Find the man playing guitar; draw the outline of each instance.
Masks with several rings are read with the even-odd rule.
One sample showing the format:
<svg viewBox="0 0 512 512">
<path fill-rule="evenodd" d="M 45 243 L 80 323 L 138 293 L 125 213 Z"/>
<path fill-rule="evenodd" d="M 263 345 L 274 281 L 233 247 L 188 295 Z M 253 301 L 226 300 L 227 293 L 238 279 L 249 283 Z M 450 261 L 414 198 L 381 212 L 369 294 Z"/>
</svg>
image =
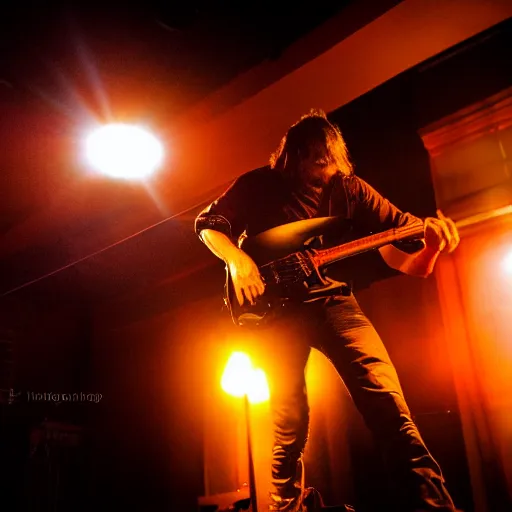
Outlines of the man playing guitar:
<svg viewBox="0 0 512 512">
<path fill-rule="evenodd" d="M 428 451 L 408 408 L 395 369 L 379 336 L 360 308 L 350 290 L 293 304 L 270 326 L 260 332 L 268 360 L 267 374 L 269 379 L 274 426 L 271 511 L 299 511 L 303 509 L 302 456 L 308 437 L 309 411 L 305 381 L 305 369 L 311 347 L 318 348 L 330 359 L 346 385 L 356 405 L 383 452 L 396 481 L 401 483 L 403 511 L 455 511 L 455 506 L 445 486 L 440 467 Z M 430 275 L 441 252 L 455 250 L 460 240 L 454 223 L 439 212 L 439 217 L 422 220 L 397 208 L 354 173 L 343 138 L 337 126 L 333 125 L 322 111 L 312 111 L 290 127 L 267 166 L 250 172 L 238 178 L 231 187 L 196 218 L 195 230 L 209 249 L 226 263 L 236 306 L 254 305 L 264 296 L 267 283 L 254 259 L 244 251 L 242 241 L 282 225 L 328 216 L 349 219 L 355 230 L 362 235 L 420 225 L 421 234 L 416 241 L 388 243 L 379 248 L 379 252 L 390 267 L 409 275 L 424 277 Z"/>
</svg>

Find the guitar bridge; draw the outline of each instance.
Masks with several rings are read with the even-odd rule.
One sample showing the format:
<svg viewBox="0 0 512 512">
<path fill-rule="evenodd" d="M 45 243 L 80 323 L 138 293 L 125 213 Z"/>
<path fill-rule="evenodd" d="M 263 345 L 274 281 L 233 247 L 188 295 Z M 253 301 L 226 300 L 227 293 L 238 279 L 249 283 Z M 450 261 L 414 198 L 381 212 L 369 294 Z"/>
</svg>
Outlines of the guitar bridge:
<svg viewBox="0 0 512 512">
<path fill-rule="evenodd" d="M 300 267 L 305 276 L 308 277 L 311 275 L 311 271 L 309 267 L 306 263 L 303 258 L 299 258 Z"/>
</svg>

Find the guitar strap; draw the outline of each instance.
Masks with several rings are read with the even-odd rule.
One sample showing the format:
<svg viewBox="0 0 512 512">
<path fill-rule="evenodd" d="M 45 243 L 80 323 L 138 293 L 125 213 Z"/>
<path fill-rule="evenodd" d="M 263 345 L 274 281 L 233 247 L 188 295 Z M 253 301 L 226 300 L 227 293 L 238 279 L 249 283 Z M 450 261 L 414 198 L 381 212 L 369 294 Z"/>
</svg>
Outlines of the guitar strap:
<svg viewBox="0 0 512 512">
<path fill-rule="evenodd" d="M 352 199 L 354 194 L 352 192 L 350 187 L 353 182 L 350 178 L 339 173 L 335 177 L 329 193 L 329 203 L 328 216 L 342 216 L 348 220 L 352 220 L 355 207 L 355 201 Z"/>
<path fill-rule="evenodd" d="M 338 216 L 343 218 L 348 221 L 349 229 L 351 229 L 351 224 L 353 217 L 355 207 L 354 194 L 350 187 L 354 181 L 348 177 L 338 173 L 334 178 L 328 192 L 328 216 Z M 344 282 L 338 283 L 342 286 L 333 286 L 334 295 L 349 295 L 352 293 L 353 285 L 352 279 Z"/>
</svg>

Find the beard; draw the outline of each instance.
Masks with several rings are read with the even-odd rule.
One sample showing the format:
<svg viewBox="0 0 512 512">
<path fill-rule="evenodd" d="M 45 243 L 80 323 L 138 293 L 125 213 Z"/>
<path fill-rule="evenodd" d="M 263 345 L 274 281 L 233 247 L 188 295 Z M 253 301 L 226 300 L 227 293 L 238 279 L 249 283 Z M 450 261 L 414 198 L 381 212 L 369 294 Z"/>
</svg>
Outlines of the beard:
<svg viewBox="0 0 512 512">
<path fill-rule="evenodd" d="M 331 181 L 339 172 L 338 170 L 333 171 L 325 169 L 321 169 L 323 170 L 317 172 L 313 171 L 307 172 L 303 174 L 303 179 L 304 183 L 315 188 L 322 188 L 328 185 Z"/>
</svg>

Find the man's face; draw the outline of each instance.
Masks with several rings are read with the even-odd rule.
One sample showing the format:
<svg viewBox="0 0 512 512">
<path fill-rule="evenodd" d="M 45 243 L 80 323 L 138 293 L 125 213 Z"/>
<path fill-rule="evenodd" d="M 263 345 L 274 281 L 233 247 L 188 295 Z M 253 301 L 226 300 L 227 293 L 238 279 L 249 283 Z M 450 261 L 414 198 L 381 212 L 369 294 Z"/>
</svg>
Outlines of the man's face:
<svg viewBox="0 0 512 512">
<path fill-rule="evenodd" d="M 317 186 L 326 185 L 338 170 L 337 166 L 330 155 L 326 147 L 315 146 L 310 148 L 301 160 L 299 164 L 299 174 L 304 181 Z"/>
</svg>

